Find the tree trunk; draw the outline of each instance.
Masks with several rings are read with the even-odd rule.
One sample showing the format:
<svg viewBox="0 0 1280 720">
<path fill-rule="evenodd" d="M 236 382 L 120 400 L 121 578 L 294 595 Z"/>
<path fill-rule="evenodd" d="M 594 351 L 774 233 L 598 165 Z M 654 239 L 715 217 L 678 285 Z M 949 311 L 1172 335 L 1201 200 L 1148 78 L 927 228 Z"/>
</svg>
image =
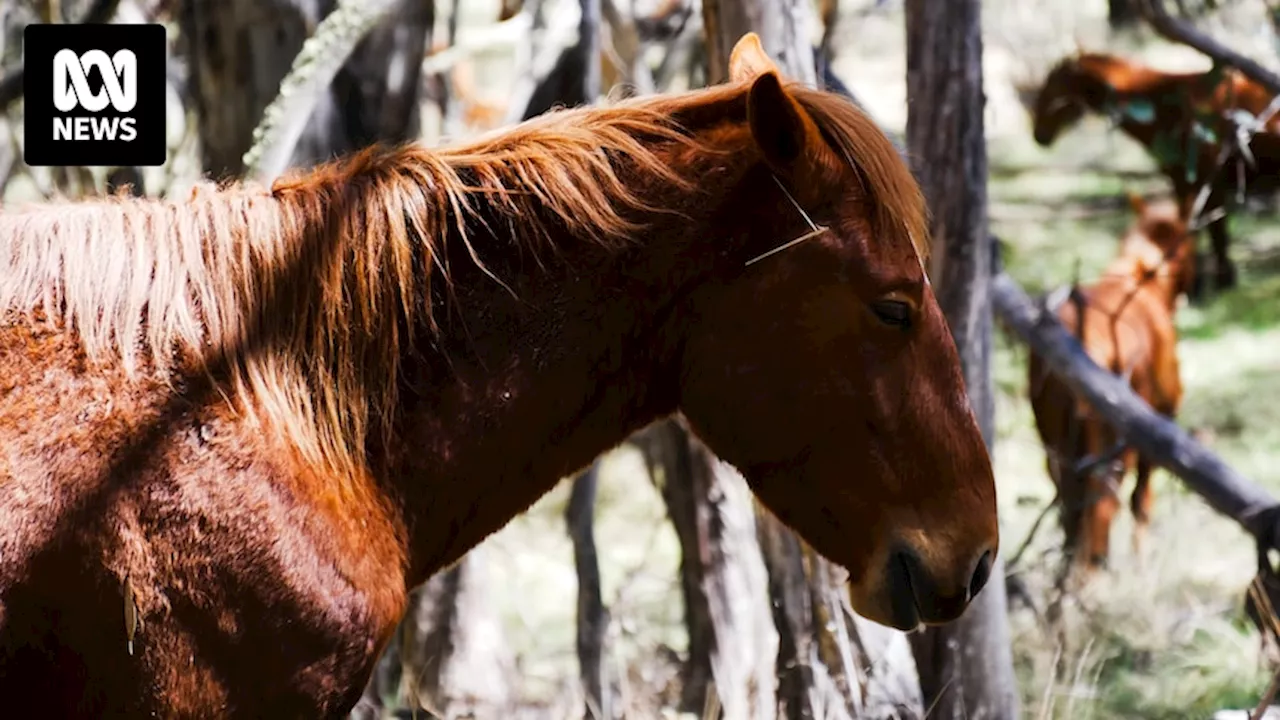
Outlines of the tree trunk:
<svg viewBox="0 0 1280 720">
<path fill-rule="evenodd" d="M 684 669 L 683 710 L 704 717 L 719 718 L 713 708 L 722 707 L 726 719 L 773 720 L 776 706 L 774 662 L 779 641 L 768 605 L 768 579 L 758 543 L 750 492 L 740 475 L 719 460 L 676 419 L 667 419 L 648 428 L 631 439 L 643 452 L 655 483 L 659 486 L 682 548 L 681 579 L 690 652 Z"/>
<path fill-rule="evenodd" d="M 603 603 L 600 574 L 593 523 L 599 476 L 599 460 L 574 480 L 570 498 L 565 510 L 565 519 L 573 546 L 578 589 L 576 647 L 586 704 L 585 717 L 589 720 L 613 720 L 612 695 L 605 664 L 606 651 L 605 646 L 609 621 L 608 612 Z"/>
<path fill-rule="evenodd" d="M 1134 0 L 1108 0 L 1108 21 L 1111 28 L 1116 29 L 1130 27 L 1134 25 L 1140 16 L 1132 1 Z"/>
<path fill-rule="evenodd" d="M 779 642 L 774 668 L 778 678 L 777 707 L 781 718 L 868 717 L 866 702 L 871 682 L 870 663 L 858 633 L 852 612 L 846 612 L 848 602 L 843 571 L 816 553 L 769 512 L 757 512 L 755 518 L 760 546 L 769 578 L 769 596 Z M 812 86 L 819 84 L 811 33 L 815 20 L 811 0 L 703 0 L 703 13 L 707 38 L 709 83 L 723 82 L 727 78 L 729 54 L 739 38 L 751 30 L 758 34 L 767 53 L 777 62 L 784 75 Z M 902 667 L 891 665 L 883 669 L 890 681 L 903 675 Z M 717 461 L 715 468 L 742 480 L 728 466 Z"/>
<path fill-rule="evenodd" d="M 727 80 L 729 55 L 737 41 L 747 32 L 754 31 L 759 34 L 765 51 L 778 65 L 786 77 L 800 81 L 810 86 L 816 86 L 817 80 L 814 64 L 814 49 L 811 40 L 814 20 L 812 0 L 703 0 L 702 4 L 707 43 L 708 84 L 718 84 Z"/>
<path fill-rule="evenodd" d="M 493 595 L 485 557 L 487 550 L 482 546 L 472 550 L 450 569 L 434 576 L 416 590 L 411 598 L 410 609 L 403 621 L 400 651 L 404 675 L 402 684 L 413 710 L 424 710 L 439 718 L 478 717 L 505 717 L 510 713 L 512 700 L 510 684 L 516 673 L 514 660 L 504 639 L 500 622 L 489 598 Z"/>
<path fill-rule="evenodd" d="M 991 372 L 992 320 L 990 293 L 993 255 L 987 230 L 987 161 L 983 122 L 982 50 L 979 0 L 908 0 L 906 7 L 908 94 L 907 144 L 931 211 L 935 246 L 929 273 L 959 350 L 970 400 L 989 447 L 994 438 L 994 397 Z M 934 708 L 930 716 L 941 720 L 990 718 L 1011 719 L 1019 716 L 1019 699 L 1014 675 L 1004 582 L 990 582 L 959 621 L 911 635 L 925 706 Z M 1003 578 L 1003 557 L 997 557 L 993 577 Z"/>
<path fill-rule="evenodd" d="M 188 0 L 180 4 L 178 17 L 189 63 L 189 90 L 195 107 L 204 170 L 215 178 L 238 177 L 244 172 L 243 155 L 252 146 L 253 133 L 266 107 L 274 98 L 298 51 L 319 22 L 334 9 L 337 0 Z M 434 17 L 431 0 L 404 0 L 389 20 L 376 28 L 362 41 L 321 99 L 291 157 L 290 166 L 305 167 L 380 140 L 396 142 L 419 136 L 418 103 L 419 70 Z M 388 71 L 393 63 L 405 71 L 393 74 Z"/>
</svg>

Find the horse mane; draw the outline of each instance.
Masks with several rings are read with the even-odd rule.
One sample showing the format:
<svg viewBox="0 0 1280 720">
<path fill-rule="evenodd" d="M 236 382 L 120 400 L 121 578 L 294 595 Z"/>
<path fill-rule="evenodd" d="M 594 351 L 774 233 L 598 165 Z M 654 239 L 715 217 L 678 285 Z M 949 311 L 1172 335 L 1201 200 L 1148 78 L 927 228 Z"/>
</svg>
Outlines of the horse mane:
<svg viewBox="0 0 1280 720">
<path fill-rule="evenodd" d="M 713 152 L 677 121 L 702 106 L 732 100 L 745 121 L 745 84 L 632 100 L 611 106 L 559 110 L 458 146 L 432 150 L 419 145 L 376 147 L 285 177 L 268 188 L 248 183 L 198 183 L 187 200 L 116 197 L 56 201 L 0 213 L 0 313 L 63 323 L 77 333 L 83 352 L 93 362 L 111 354 L 131 376 L 143 369 L 168 382 L 175 366 L 206 372 L 217 367 L 239 410 L 281 433 L 313 467 L 345 478 L 365 471 L 367 444 L 376 429 L 388 430 L 395 405 L 400 358 L 416 327 L 436 328 L 429 292 L 437 274 L 452 288 L 446 243 L 461 242 L 476 265 L 486 273 L 469 236 L 497 219 L 521 249 L 554 249 L 553 237 L 566 231 L 585 242 L 616 250 L 641 231 L 635 211 L 657 212 L 633 188 L 638 173 L 660 186 L 696 192 L 695 184 L 678 176 L 662 149 L 682 148 Z M 791 91 L 859 174 L 875 210 L 872 230 L 926 247 L 927 229 L 921 192 L 890 142 L 853 104 L 832 95 L 792 85 Z"/>
</svg>

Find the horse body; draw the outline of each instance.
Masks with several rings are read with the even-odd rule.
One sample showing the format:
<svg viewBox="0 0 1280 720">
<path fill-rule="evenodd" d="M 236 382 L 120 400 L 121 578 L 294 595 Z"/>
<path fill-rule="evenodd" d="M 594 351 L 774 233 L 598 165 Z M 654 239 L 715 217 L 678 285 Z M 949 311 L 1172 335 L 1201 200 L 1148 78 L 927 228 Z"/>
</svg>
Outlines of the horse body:
<svg viewBox="0 0 1280 720">
<path fill-rule="evenodd" d="M 924 209 L 918 189 L 890 142 L 854 106 L 833 95 L 784 84 L 754 38 L 736 48 L 731 86 L 552 114 L 461 148 L 432 152 L 416 147 L 370 150 L 263 188 L 202 188 L 182 202 L 114 198 L 0 212 L 0 379 L 0 690 L 70 716 L 341 716 L 353 705 L 406 604 L 406 591 L 456 560 L 566 477 L 652 421 L 679 411 L 714 452 L 740 469 L 762 501 L 818 550 L 850 570 L 853 607 L 873 619 L 905 629 L 956 618 L 986 582 L 998 541 L 990 458 L 966 400 L 955 346 L 923 273 Z M 808 232 L 813 237 L 757 263 L 751 261 Z"/>
<path fill-rule="evenodd" d="M 1210 187 L 1202 212 L 1207 216 L 1222 214 L 1207 223 L 1213 245 L 1216 286 L 1223 288 L 1235 286 L 1236 270 L 1228 255 L 1229 235 L 1225 211 L 1228 203 L 1237 192 L 1268 193 L 1280 188 L 1280 114 L 1271 116 L 1265 128 L 1252 137 L 1248 149 L 1255 162 L 1249 164 L 1237 149 L 1223 162 L 1223 141 L 1236 135 L 1236 125 L 1230 115 L 1238 109 L 1259 118 L 1274 98 L 1267 90 L 1234 69 L 1224 69 L 1219 77 L 1212 71 L 1201 73 L 1166 73 L 1108 54 L 1086 53 L 1062 61 L 1049 73 L 1036 101 L 1033 117 L 1035 140 L 1046 147 L 1079 119 L 1086 109 L 1113 117 L 1122 131 L 1145 147 L 1172 184 L 1175 197 L 1190 209 L 1205 184 Z"/>
<path fill-rule="evenodd" d="M 1134 392 L 1158 412 L 1172 419 L 1183 396 L 1176 352 L 1177 335 L 1173 316 L 1178 296 L 1188 291 L 1193 281 L 1192 242 L 1179 206 L 1169 201 L 1150 208 L 1136 196 L 1131 196 L 1138 218 L 1124 238 L 1119 256 L 1110 264 L 1100 280 L 1080 290 L 1083 315 L 1075 303 L 1067 300 L 1056 311 L 1057 318 L 1074 333 L 1093 362 L 1127 378 Z M 1151 463 L 1132 449 L 1125 449 L 1114 462 L 1080 476 L 1077 467 L 1082 460 L 1105 458 L 1121 440 L 1111 426 L 1044 366 L 1043 360 L 1032 351 L 1028 367 L 1032 407 L 1038 432 L 1046 451 L 1049 474 L 1059 489 L 1066 546 L 1081 566 L 1092 569 L 1105 563 L 1109 553 L 1110 524 L 1119 507 L 1119 484 L 1131 470 L 1137 473 L 1130 506 L 1136 522 L 1134 544 L 1137 551 L 1150 518 L 1153 497 L 1150 485 Z"/>
</svg>

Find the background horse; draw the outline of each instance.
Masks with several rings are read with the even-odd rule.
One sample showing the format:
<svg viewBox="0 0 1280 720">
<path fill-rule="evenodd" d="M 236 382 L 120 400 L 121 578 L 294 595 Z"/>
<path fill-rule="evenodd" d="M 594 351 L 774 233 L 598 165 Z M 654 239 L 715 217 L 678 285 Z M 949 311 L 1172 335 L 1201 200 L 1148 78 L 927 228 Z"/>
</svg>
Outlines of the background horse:
<svg viewBox="0 0 1280 720">
<path fill-rule="evenodd" d="M 1173 319 L 1178 295 L 1186 292 L 1194 280 L 1194 242 L 1185 222 L 1185 212 L 1176 202 L 1164 201 L 1148 205 L 1137 194 L 1129 196 L 1137 218 L 1124 237 L 1118 254 L 1095 284 L 1078 289 L 1084 309 L 1082 318 L 1075 302 L 1067 301 L 1056 310 L 1057 318 L 1078 337 L 1086 353 L 1100 366 L 1127 377 L 1133 390 L 1158 412 L 1173 418 L 1183 397 L 1176 352 L 1176 330 Z M 1130 449 L 1122 451 L 1117 462 L 1110 462 L 1121 440 L 1112 428 L 1044 366 L 1042 358 L 1031 351 L 1028 366 L 1030 394 L 1036 426 L 1046 451 L 1049 475 L 1057 483 L 1067 550 L 1087 570 L 1104 564 L 1109 554 L 1110 525 L 1119 505 L 1119 487 L 1129 470 L 1136 470 L 1136 482 L 1130 501 L 1135 520 L 1134 549 L 1139 552 L 1152 507 L 1151 462 Z M 1081 463 L 1091 461 L 1106 460 L 1101 467 L 1080 468 Z"/>
<path fill-rule="evenodd" d="M 852 607 L 871 619 L 903 629 L 956 619 L 986 582 L 998 543 L 994 480 L 987 450 L 966 398 L 957 352 L 923 270 L 926 212 L 920 190 L 889 140 L 855 106 L 838 96 L 784 83 L 752 35 L 734 49 L 731 84 L 711 89 L 550 114 L 465 146 L 434 152 L 418 147 L 370 150 L 262 188 L 202 186 L 183 202 L 123 198 L 54 203 L 0 215 L 0 536 L 0 693 L 37 698 L 52 716 L 342 716 L 353 705 L 405 607 L 406 591 L 456 560 L 565 478 L 645 425 L 679 411 L 716 455 L 738 467 L 762 502 L 820 552 L 850 570 Z"/>
<path fill-rule="evenodd" d="M 1280 118 L 1271 114 L 1264 129 L 1250 140 L 1247 153 L 1241 153 L 1236 142 L 1239 111 L 1255 118 L 1264 114 L 1273 99 L 1272 94 L 1234 69 L 1214 69 L 1204 73 L 1173 74 L 1151 69 L 1111 54 L 1086 53 L 1066 58 L 1049 73 L 1037 97 L 1033 112 L 1035 142 L 1047 147 L 1088 110 L 1110 116 L 1124 133 L 1143 145 L 1172 184 L 1177 200 L 1189 208 L 1204 186 L 1210 188 L 1201 213 L 1207 220 L 1212 242 L 1215 287 L 1228 288 L 1236 285 L 1236 267 L 1229 257 L 1227 205 L 1235 192 L 1274 192 L 1280 185 Z"/>
</svg>

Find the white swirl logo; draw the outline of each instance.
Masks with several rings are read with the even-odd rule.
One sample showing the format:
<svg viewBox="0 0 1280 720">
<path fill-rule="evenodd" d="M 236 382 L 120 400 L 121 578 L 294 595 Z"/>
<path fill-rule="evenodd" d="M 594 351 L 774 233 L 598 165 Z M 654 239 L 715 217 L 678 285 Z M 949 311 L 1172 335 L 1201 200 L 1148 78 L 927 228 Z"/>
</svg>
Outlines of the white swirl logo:
<svg viewBox="0 0 1280 720">
<path fill-rule="evenodd" d="M 127 50 L 120 50 L 110 57 L 102 50 L 91 50 L 81 55 L 69 49 L 63 49 L 53 57 L 53 103 L 60 112 L 70 112 L 78 106 L 89 112 L 98 112 L 106 108 L 109 103 L 118 112 L 125 113 L 133 110 L 137 102 L 137 61 L 134 52 Z M 103 88 L 97 93 L 92 93 L 88 81 L 89 69 L 97 67 L 103 79 Z"/>
</svg>

